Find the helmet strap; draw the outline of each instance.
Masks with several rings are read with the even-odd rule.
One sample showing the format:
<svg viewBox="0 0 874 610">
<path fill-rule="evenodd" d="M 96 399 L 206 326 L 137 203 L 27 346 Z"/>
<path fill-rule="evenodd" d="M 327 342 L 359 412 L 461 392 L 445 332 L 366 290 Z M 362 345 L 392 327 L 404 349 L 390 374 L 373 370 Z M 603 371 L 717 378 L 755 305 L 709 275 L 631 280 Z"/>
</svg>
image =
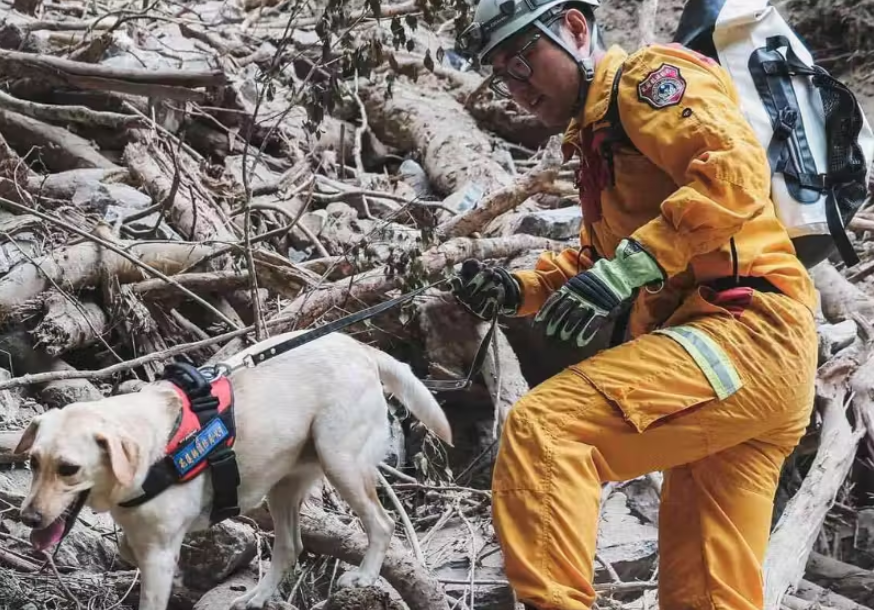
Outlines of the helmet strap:
<svg viewBox="0 0 874 610">
<path fill-rule="evenodd" d="M 575 50 L 571 49 L 563 39 L 549 28 L 539 19 L 534 21 L 535 27 L 542 31 L 547 37 L 573 59 L 577 66 L 580 74 L 580 84 L 578 96 L 573 108 L 573 113 L 578 114 L 583 110 L 589 87 L 595 76 L 595 69 L 593 57 L 593 53 L 595 48 L 595 39 L 597 32 L 596 28 L 592 28 L 589 40 L 589 55 L 583 58 L 579 57 Z"/>
</svg>

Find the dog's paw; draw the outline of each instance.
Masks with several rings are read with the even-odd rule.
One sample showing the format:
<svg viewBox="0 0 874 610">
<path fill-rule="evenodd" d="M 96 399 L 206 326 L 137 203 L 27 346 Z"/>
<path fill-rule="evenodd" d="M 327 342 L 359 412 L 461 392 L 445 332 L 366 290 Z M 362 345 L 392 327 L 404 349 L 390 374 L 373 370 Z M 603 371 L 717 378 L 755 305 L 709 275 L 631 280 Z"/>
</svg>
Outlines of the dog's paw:
<svg viewBox="0 0 874 610">
<path fill-rule="evenodd" d="M 377 577 L 365 573 L 357 569 L 354 569 L 344 573 L 338 580 L 337 583 L 337 588 L 359 588 L 368 587 L 376 583 Z"/>
</svg>

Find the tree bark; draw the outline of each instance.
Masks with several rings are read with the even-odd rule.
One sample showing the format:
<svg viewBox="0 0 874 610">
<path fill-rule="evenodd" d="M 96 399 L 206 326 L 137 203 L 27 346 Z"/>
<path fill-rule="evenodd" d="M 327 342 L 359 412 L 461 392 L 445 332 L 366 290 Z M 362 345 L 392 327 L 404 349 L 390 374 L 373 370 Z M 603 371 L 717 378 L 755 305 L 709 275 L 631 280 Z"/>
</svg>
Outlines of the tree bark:
<svg viewBox="0 0 874 610">
<path fill-rule="evenodd" d="M 60 284 L 71 290 L 75 290 L 99 284 L 101 277 L 101 265 L 105 265 L 107 269 L 123 283 L 140 281 L 149 277 L 144 271 L 126 259 L 90 241 L 61 249 L 37 259 L 32 263 L 19 264 L 0 280 L 0 319 L 8 315 L 21 302 L 31 299 Z M 212 252 L 214 248 L 195 244 L 175 243 L 123 243 L 119 243 L 144 263 L 165 274 L 172 274 L 198 261 Z"/>
<path fill-rule="evenodd" d="M 874 607 L 874 572 L 857 567 L 812 551 L 806 567 L 806 577 L 810 581 L 865 606 Z"/>
<path fill-rule="evenodd" d="M 103 156 L 89 141 L 64 129 L 21 114 L 0 108 L 0 130 L 20 155 L 25 154 L 33 147 L 38 148 L 39 159 L 50 171 L 61 171 L 85 168 L 119 169 L 116 165 Z"/>
<path fill-rule="evenodd" d="M 381 568 L 381 574 L 401 596 L 411 610 L 448 610 L 448 605 L 445 598 L 442 585 L 414 560 L 411 553 L 402 547 L 397 541 L 393 539 Z M 349 564 L 359 565 L 366 548 L 366 537 L 343 525 L 336 517 L 315 508 L 308 508 L 301 511 L 301 535 L 305 547 L 315 553 L 337 558 Z"/>
</svg>

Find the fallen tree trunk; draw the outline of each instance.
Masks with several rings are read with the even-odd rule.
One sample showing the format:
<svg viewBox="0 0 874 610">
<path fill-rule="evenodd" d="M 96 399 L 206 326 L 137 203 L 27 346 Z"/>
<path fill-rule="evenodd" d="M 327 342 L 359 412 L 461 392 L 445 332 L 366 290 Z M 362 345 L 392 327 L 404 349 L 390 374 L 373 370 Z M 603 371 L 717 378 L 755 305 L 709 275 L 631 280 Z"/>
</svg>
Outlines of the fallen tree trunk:
<svg viewBox="0 0 874 610">
<path fill-rule="evenodd" d="M 416 149 L 423 152 L 423 165 L 434 188 L 444 196 L 463 188 L 468 181 L 475 183 L 484 194 L 510 185 L 512 177 L 491 157 L 492 147 L 488 139 L 459 103 L 447 95 L 438 93 L 431 96 L 424 96 L 409 85 L 395 82 L 390 99 L 380 85 L 362 91 L 370 126 L 381 140 L 404 150 Z"/>
<path fill-rule="evenodd" d="M 806 580 L 802 580 L 794 594 L 798 597 L 811 603 L 809 607 L 812 610 L 824 607 L 832 608 L 835 610 L 871 610 L 870 608 L 835 592 L 826 589 Z"/>
<path fill-rule="evenodd" d="M 28 263 L 18 265 L 0 280 L 0 319 L 8 315 L 23 301 L 34 298 L 60 284 L 73 291 L 99 284 L 102 265 L 122 283 L 140 281 L 151 276 L 125 258 L 111 251 L 107 251 L 96 243 L 86 242 L 57 251 Z M 215 250 L 211 247 L 196 244 L 176 243 L 129 243 L 119 243 L 144 264 L 166 274 L 172 274 L 198 261 Z"/>
<path fill-rule="evenodd" d="M 562 160 L 559 138 L 551 138 L 549 144 L 543 152 L 543 157 L 535 168 L 513 183 L 492 192 L 481 201 L 479 205 L 442 223 L 437 230 L 437 234 L 443 239 L 466 236 L 481 230 L 491 221 L 520 205 L 531 196 L 542 191 L 556 179 Z"/>
<path fill-rule="evenodd" d="M 851 565 L 813 551 L 810 555 L 806 568 L 806 578 L 810 581 L 865 606 L 874 607 L 874 572 Z"/>
<path fill-rule="evenodd" d="M 105 157 L 87 140 L 64 129 L 21 114 L 0 108 L 0 130 L 21 155 L 35 148 L 39 149 L 39 159 L 50 171 L 61 171 L 84 168 L 118 169 L 118 166 Z"/>
<path fill-rule="evenodd" d="M 204 93 L 192 89 L 199 87 L 218 87 L 227 83 L 223 72 L 194 72 L 179 70 L 120 69 L 107 66 L 72 61 L 53 56 L 18 52 L 0 49 L 0 72 L 7 76 L 32 77 L 38 76 L 54 85 L 67 85 L 81 89 L 92 89 L 100 91 L 113 91 L 162 99 L 189 100 L 202 100 L 206 97 Z"/>
<path fill-rule="evenodd" d="M 447 610 L 448 606 L 444 594 L 442 585 L 428 573 L 427 569 L 417 564 L 411 553 L 402 547 L 397 541 L 393 539 L 381 568 L 381 574 L 401 596 L 411 610 Z M 305 506 L 301 513 L 301 535 L 304 547 L 315 553 L 337 558 L 349 564 L 358 565 L 363 557 L 367 543 L 366 536 L 355 532 L 329 513 Z"/>
<path fill-rule="evenodd" d="M 69 351 L 91 345 L 99 340 L 109 329 L 109 320 L 102 308 L 95 302 L 83 299 L 79 300 L 56 291 L 51 291 L 43 300 L 44 315 L 41 321 L 31 332 L 36 341 L 36 347 L 44 349 L 49 355 L 56 356 Z"/>
<path fill-rule="evenodd" d="M 237 242 L 238 238 L 213 205 L 198 194 L 197 189 L 188 188 L 190 181 L 185 170 L 185 155 L 180 152 L 175 164 L 153 138 L 140 142 L 132 142 L 125 147 L 123 156 L 126 164 L 137 181 L 141 183 L 146 191 L 157 202 L 162 202 L 165 207 L 170 224 L 182 235 L 191 241 L 216 240 Z M 179 182 L 174 189 L 174 179 Z"/>
<path fill-rule="evenodd" d="M 821 296 L 821 306 L 823 314 L 828 321 L 835 323 L 851 318 L 853 313 L 858 313 L 869 320 L 874 320 L 874 300 L 855 285 L 846 280 L 830 262 L 824 261 L 811 269 L 810 273 Z"/>
</svg>

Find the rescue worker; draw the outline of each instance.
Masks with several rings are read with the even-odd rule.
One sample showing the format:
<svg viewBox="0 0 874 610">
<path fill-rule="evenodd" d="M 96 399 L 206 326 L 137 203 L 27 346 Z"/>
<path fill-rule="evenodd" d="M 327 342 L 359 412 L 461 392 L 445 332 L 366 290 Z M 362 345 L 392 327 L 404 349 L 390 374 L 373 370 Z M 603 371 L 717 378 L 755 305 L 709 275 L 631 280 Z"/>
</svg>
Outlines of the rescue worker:
<svg viewBox="0 0 874 610">
<path fill-rule="evenodd" d="M 452 280 L 454 295 L 471 311 L 487 321 L 494 315 L 529 317 L 551 339 L 583 348 L 608 321 L 629 310 L 626 340 L 565 369 L 533 389 L 513 406 L 504 426 L 493 475 L 493 519 L 511 585 L 527 608 L 542 610 L 583 610 L 594 603 L 593 566 L 602 483 L 630 479 L 655 471 L 664 472 L 659 523 L 659 604 L 666 610 L 697 609 L 743 610 L 763 608 L 763 560 L 769 537 L 775 492 L 782 465 L 807 429 L 813 405 L 817 342 L 813 313 L 817 294 L 770 200 L 770 172 L 765 153 L 739 109 L 739 98 L 726 72 L 712 60 L 677 45 L 651 45 L 628 54 L 618 46 L 601 49 L 594 12 L 598 0 L 480 0 L 472 25 L 459 35 L 457 48 L 493 67 L 490 86 L 549 124 L 567 126 L 563 139 L 566 159 L 580 156 L 578 180 L 583 217 L 579 248 L 542 253 L 534 269 L 513 272 L 470 259 Z"/>
</svg>

